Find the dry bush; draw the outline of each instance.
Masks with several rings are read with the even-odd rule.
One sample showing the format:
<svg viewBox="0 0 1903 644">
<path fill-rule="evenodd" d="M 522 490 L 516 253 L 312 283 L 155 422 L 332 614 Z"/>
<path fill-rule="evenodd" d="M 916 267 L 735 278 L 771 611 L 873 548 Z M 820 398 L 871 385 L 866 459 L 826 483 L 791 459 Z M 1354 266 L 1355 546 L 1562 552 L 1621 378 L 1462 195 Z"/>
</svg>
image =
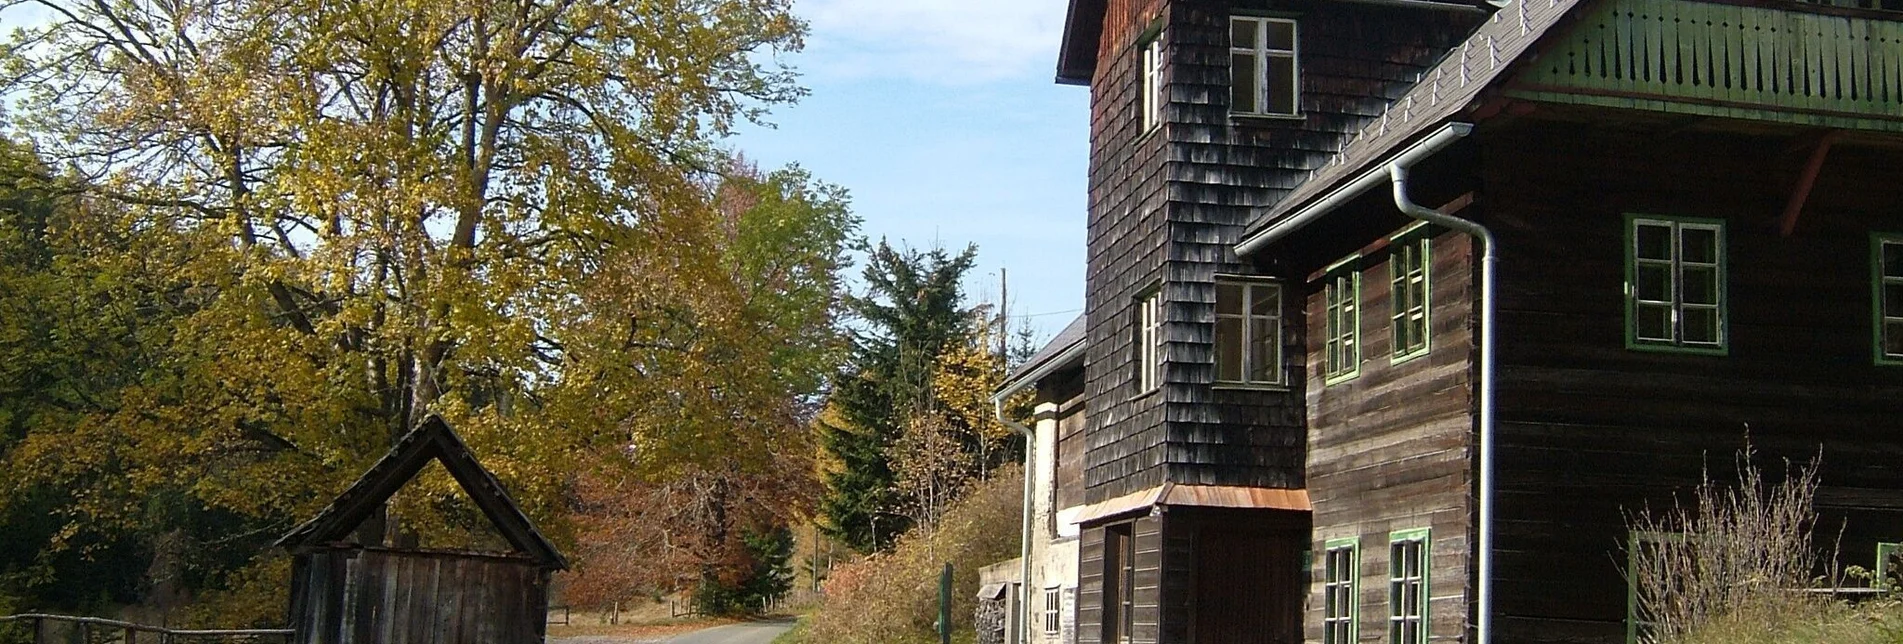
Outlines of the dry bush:
<svg viewBox="0 0 1903 644">
<path fill-rule="evenodd" d="M 951 562 L 955 571 L 952 614 L 957 630 L 971 631 L 980 568 L 1019 555 L 1023 475 L 1020 467 L 1013 465 L 997 470 L 991 478 L 975 486 L 945 513 L 933 531 L 916 530 L 902 537 L 892 552 L 872 555 L 858 562 L 836 568 L 825 582 L 825 602 L 811 617 L 799 641 L 814 644 L 896 644 L 937 641 L 932 627 L 937 615 L 937 581 L 943 565 Z"/>
<path fill-rule="evenodd" d="M 1701 630 L 1749 622 L 1767 630 L 1829 612 L 1831 601 L 1825 597 L 1796 591 L 1813 586 L 1813 577 L 1823 559 L 1812 541 L 1816 518 L 1812 500 L 1818 485 L 1816 460 L 1796 466 L 1786 461 L 1783 480 L 1771 482 L 1753 461 L 1754 451 L 1748 446 L 1737 455 L 1738 477 L 1735 485 L 1721 485 L 1708 475 L 1695 491 L 1693 504 L 1656 515 L 1638 515 L 1629 522 L 1635 534 L 1649 535 L 1650 541 L 1642 546 L 1635 538 L 1628 573 L 1636 581 L 1639 614 L 1649 623 L 1649 632 L 1641 633 L 1641 642 L 1680 642 L 1694 639 Z"/>
</svg>

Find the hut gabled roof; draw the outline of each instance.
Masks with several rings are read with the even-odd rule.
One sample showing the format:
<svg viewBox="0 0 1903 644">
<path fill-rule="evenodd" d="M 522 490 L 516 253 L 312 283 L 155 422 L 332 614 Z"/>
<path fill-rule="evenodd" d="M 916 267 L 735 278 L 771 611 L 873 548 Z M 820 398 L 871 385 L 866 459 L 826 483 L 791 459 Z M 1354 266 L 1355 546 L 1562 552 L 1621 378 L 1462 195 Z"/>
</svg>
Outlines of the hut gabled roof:
<svg viewBox="0 0 1903 644">
<path fill-rule="evenodd" d="M 319 514 L 279 539 L 275 545 L 292 549 L 344 540 L 401 488 L 405 486 L 433 459 L 441 463 L 504 538 L 519 551 L 548 568 L 567 569 L 566 560 L 534 526 L 491 473 L 481 466 L 467 446 L 440 417 L 433 415 L 397 441 L 389 452 Z"/>
</svg>

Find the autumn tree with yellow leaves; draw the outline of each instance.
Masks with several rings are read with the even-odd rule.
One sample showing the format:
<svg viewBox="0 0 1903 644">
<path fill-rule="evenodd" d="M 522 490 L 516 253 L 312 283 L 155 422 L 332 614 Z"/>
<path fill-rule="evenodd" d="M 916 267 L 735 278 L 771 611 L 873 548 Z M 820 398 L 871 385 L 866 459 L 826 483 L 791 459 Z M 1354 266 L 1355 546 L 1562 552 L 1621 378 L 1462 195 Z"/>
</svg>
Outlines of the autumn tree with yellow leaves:
<svg viewBox="0 0 1903 644">
<path fill-rule="evenodd" d="M 137 291 L 100 300 L 102 307 L 132 306 L 124 331 L 150 359 L 51 421 L 21 424 L 0 442 L 9 478 L 0 485 L 0 517 L 62 487 L 75 493 L 46 507 L 56 539 L 38 545 L 41 560 L 151 522 L 156 498 L 244 530 L 221 538 L 257 545 L 313 512 L 427 413 L 445 415 L 539 522 L 570 543 L 565 494 L 576 473 L 607 468 L 658 481 L 690 471 L 755 472 L 781 466 L 780 454 L 811 455 L 803 422 L 836 356 L 837 278 L 854 225 L 842 193 L 797 170 L 745 178 L 718 143 L 736 126 L 802 94 L 778 56 L 799 49 L 804 28 L 785 0 L 474 0 L 6 0 L 0 8 L 42 17 L 0 45 L 0 95 L 10 99 L 6 125 L 30 142 L 41 163 L 12 165 L 85 214 L 57 233 L 84 244 L 86 277 Z M 453 544 L 481 523 L 438 475 L 393 502 L 392 520 L 362 538 Z M 268 597 L 273 577 L 225 560 L 197 585 Z M 16 342 L 28 347 L 52 332 L 37 328 Z"/>
</svg>

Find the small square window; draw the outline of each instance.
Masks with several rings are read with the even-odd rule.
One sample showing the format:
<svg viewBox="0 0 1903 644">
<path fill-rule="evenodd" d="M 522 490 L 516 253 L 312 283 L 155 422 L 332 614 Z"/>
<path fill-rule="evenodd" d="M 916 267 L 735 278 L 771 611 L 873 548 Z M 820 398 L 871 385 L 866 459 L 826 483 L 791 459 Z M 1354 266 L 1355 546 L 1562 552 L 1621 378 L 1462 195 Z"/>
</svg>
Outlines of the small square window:
<svg viewBox="0 0 1903 644">
<path fill-rule="evenodd" d="M 1726 350 L 1725 253 L 1723 221 L 1632 216 L 1628 219 L 1627 278 L 1628 347 L 1637 348 L 1723 354 Z"/>
<path fill-rule="evenodd" d="M 1294 116 L 1299 114 L 1299 81 L 1297 24 L 1294 20 L 1249 16 L 1232 16 L 1230 21 L 1231 31 L 1231 112 L 1244 115 Z"/>
<path fill-rule="evenodd" d="M 1216 285 L 1216 325 L 1215 332 L 1217 381 L 1224 383 L 1283 385 L 1282 350 L 1282 290 L 1280 285 L 1268 281 L 1218 277 Z"/>
</svg>

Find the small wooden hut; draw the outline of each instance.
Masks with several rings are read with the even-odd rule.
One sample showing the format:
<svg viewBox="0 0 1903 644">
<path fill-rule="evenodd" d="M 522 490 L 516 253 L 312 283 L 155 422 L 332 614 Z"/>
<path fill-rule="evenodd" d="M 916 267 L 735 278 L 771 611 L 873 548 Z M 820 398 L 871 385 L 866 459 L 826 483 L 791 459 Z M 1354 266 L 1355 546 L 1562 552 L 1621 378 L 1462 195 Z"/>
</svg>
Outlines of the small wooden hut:
<svg viewBox="0 0 1903 644">
<path fill-rule="evenodd" d="M 294 555 L 288 622 L 294 632 L 289 644 L 537 644 L 544 640 L 550 574 L 567 567 L 564 558 L 535 528 L 499 484 L 444 421 L 433 416 L 398 441 L 389 452 L 326 509 L 276 542 Z M 352 540 L 355 531 L 433 459 L 439 461 L 514 550 L 510 552 L 463 552 L 363 545 Z"/>
</svg>

